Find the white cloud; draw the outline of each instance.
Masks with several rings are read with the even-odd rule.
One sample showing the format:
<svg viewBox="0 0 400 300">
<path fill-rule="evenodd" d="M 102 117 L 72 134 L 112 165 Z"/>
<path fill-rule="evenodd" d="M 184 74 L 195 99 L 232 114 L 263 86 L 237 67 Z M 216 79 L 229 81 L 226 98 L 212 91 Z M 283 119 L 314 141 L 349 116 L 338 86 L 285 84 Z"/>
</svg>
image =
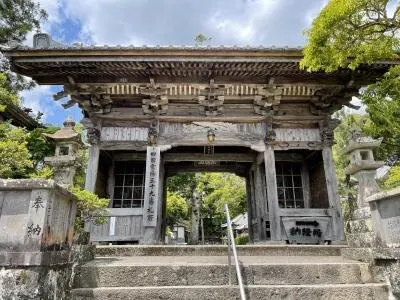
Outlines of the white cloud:
<svg viewBox="0 0 400 300">
<path fill-rule="evenodd" d="M 23 106 L 31 108 L 36 115 L 39 112 L 45 113 L 42 118 L 42 121 L 46 122 L 50 116 L 54 116 L 54 108 L 61 105 L 54 102 L 52 98 L 53 92 L 50 86 L 40 85 L 42 86 L 36 86 L 35 88 L 21 92 L 20 95 L 23 100 Z"/>
<path fill-rule="evenodd" d="M 80 38 L 83 42 L 90 42 L 96 44 L 150 45 L 161 44 L 193 44 L 193 39 L 198 33 L 202 33 L 213 38 L 210 43 L 230 45 L 234 44 L 267 45 L 275 44 L 296 46 L 304 42 L 302 32 L 308 24 L 304 17 L 308 15 L 313 15 L 321 9 L 324 0 L 305 1 L 291 0 L 206 0 L 199 1 L 187 0 L 154 0 L 150 1 L 140 0 L 63 0 L 63 13 L 72 20 L 78 20 L 81 25 Z"/>
</svg>

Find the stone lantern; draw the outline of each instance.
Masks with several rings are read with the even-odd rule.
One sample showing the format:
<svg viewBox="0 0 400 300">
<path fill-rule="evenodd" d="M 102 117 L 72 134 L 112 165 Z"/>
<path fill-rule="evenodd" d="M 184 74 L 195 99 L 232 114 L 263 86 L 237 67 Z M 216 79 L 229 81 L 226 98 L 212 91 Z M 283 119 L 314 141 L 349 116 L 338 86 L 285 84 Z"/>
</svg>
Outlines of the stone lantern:
<svg viewBox="0 0 400 300">
<path fill-rule="evenodd" d="M 63 185 L 72 186 L 78 164 L 77 161 L 77 154 L 78 150 L 83 144 L 79 134 L 74 130 L 75 122 L 70 119 L 66 119 L 63 124 L 65 126 L 53 134 L 43 134 L 46 138 L 54 141 L 56 146 L 55 151 L 55 155 L 50 157 L 45 157 L 45 163 L 54 168 L 54 180 L 58 183 Z"/>
<path fill-rule="evenodd" d="M 384 165 L 384 161 L 374 161 L 373 149 L 379 147 L 382 141 L 381 139 L 374 139 L 370 137 L 366 137 L 358 135 L 352 139 L 344 150 L 344 154 L 350 155 L 350 164 L 346 167 L 345 172 L 346 175 L 353 175 L 357 178 L 359 186 L 357 201 L 357 208 L 361 209 L 369 206 L 366 200 L 367 197 L 378 192 L 379 188 L 375 179 L 377 169 Z"/>
</svg>

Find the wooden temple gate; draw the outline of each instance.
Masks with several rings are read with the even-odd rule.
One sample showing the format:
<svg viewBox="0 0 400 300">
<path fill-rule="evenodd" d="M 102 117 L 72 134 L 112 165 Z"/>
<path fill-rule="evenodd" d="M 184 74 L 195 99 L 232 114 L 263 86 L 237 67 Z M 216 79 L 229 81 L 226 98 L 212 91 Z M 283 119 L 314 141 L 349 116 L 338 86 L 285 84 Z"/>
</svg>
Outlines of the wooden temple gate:
<svg viewBox="0 0 400 300">
<path fill-rule="evenodd" d="M 16 48 L 5 51 L 16 72 L 33 78 L 40 84 L 64 84 L 64 90 L 54 96 L 56 100 L 70 96 L 65 108 L 78 103 L 84 115 L 82 122 L 87 128 L 90 151 L 85 188 L 111 200 L 109 223 L 101 226 L 89 226 L 92 241 L 101 242 L 137 241 L 144 244 L 161 242 L 165 226 L 165 178 L 181 171 L 230 171 L 246 178 L 247 186 L 250 240 L 255 241 L 288 241 L 294 243 L 313 243 L 344 240 L 343 223 L 332 156 L 333 130 L 337 123 L 330 115 L 350 102 L 351 98 L 362 85 L 372 81 L 389 67 L 385 63 L 359 67 L 356 71 L 342 70 L 331 74 L 307 72 L 298 68 L 302 55 L 300 49 L 157 47 L 113 47 L 65 46 L 55 43 L 47 34 L 35 34 L 33 48 Z"/>
</svg>

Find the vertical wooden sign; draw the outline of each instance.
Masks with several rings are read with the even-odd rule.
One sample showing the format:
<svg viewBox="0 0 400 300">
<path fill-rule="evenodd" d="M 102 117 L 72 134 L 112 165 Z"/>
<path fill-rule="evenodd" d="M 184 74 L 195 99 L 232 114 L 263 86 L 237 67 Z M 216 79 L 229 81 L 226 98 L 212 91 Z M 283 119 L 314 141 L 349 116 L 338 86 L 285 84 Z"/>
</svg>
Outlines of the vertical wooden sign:
<svg viewBox="0 0 400 300">
<path fill-rule="evenodd" d="M 160 147 L 147 147 L 146 167 L 145 188 L 144 200 L 143 211 L 143 225 L 155 227 L 157 223 L 157 213 L 159 198 L 159 181 L 160 159 Z"/>
</svg>

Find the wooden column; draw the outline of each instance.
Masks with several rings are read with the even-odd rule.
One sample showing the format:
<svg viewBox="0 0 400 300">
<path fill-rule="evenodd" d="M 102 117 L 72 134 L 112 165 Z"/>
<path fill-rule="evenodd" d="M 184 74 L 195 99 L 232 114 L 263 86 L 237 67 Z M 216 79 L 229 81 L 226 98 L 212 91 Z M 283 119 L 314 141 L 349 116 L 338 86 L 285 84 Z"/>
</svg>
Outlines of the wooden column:
<svg viewBox="0 0 400 300">
<path fill-rule="evenodd" d="M 250 176 L 249 174 L 246 178 L 246 190 L 247 204 L 248 222 L 249 242 L 253 243 L 254 241 L 253 231 L 252 224 L 253 215 L 252 206 L 251 188 L 250 181 Z"/>
<path fill-rule="evenodd" d="M 91 144 L 89 151 L 89 156 L 87 168 L 86 172 L 85 189 L 86 190 L 91 192 L 95 192 L 95 191 L 99 161 L 100 148 L 98 143 L 94 144 Z"/>
<path fill-rule="evenodd" d="M 332 224 L 334 235 L 335 240 L 344 240 L 344 222 L 341 213 L 340 205 L 339 200 L 338 185 L 336 176 L 334 168 L 333 156 L 332 155 L 332 150 L 330 146 L 325 146 L 322 150 L 322 154 L 324 166 L 328 197 L 329 203 L 332 213 L 333 220 Z"/>
<path fill-rule="evenodd" d="M 264 204 L 265 200 L 263 196 L 263 190 L 262 192 L 263 187 L 260 166 L 256 164 L 255 165 L 255 196 L 257 200 L 256 201 L 257 218 L 259 235 L 259 239 L 262 241 L 266 240 L 266 224 L 265 211 Z"/>
<path fill-rule="evenodd" d="M 281 241 L 280 209 L 278 204 L 277 187 L 276 175 L 275 162 L 275 156 L 273 146 L 266 144 L 266 148 L 264 153 L 265 169 L 266 180 L 267 190 L 267 194 L 268 208 L 271 236 L 271 241 Z"/>
</svg>

